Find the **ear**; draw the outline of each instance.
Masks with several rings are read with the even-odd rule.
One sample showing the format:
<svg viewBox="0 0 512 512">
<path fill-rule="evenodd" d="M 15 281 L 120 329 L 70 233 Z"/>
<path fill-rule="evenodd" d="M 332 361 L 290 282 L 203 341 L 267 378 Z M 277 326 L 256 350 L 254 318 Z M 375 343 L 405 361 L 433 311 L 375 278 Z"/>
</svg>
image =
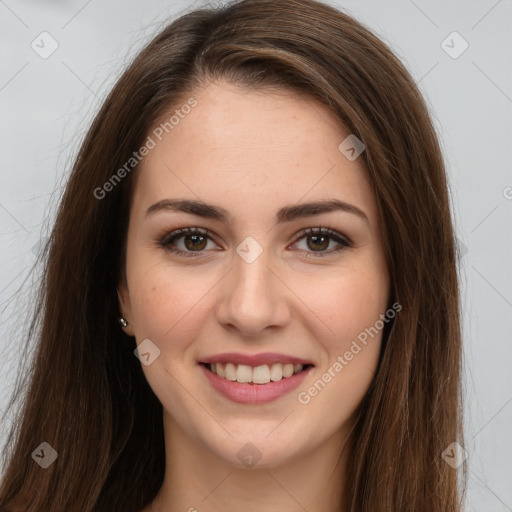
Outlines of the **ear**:
<svg viewBox="0 0 512 512">
<path fill-rule="evenodd" d="M 118 299 L 118 305 L 121 316 L 125 318 L 128 323 L 127 327 L 121 327 L 126 334 L 130 336 L 135 336 L 134 331 L 134 325 L 129 292 L 127 285 L 124 279 L 121 279 L 117 289 Z"/>
</svg>

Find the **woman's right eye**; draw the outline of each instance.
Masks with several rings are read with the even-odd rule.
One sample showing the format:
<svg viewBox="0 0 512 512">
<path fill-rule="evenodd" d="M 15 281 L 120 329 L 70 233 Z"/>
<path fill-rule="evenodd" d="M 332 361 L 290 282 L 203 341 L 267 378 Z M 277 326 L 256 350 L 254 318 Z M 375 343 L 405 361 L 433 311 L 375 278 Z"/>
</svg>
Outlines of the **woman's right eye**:
<svg viewBox="0 0 512 512">
<path fill-rule="evenodd" d="M 196 228 L 181 228 L 170 233 L 164 236 L 160 243 L 160 245 L 170 252 L 187 257 L 195 257 L 194 253 L 202 253 L 206 247 L 208 239 L 213 240 L 208 230 Z M 176 241 L 181 239 L 183 239 L 184 249 L 175 248 Z"/>
</svg>

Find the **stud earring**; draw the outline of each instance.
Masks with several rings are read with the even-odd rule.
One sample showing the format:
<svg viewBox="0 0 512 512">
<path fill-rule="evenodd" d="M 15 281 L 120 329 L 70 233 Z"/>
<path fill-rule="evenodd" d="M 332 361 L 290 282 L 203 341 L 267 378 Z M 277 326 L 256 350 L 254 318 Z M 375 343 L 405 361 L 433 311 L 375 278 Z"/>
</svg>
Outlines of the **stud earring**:
<svg viewBox="0 0 512 512">
<path fill-rule="evenodd" d="M 123 317 L 119 317 L 118 322 L 122 328 L 123 328 L 127 327 L 128 323 L 126 319 Z"/>
</svg>

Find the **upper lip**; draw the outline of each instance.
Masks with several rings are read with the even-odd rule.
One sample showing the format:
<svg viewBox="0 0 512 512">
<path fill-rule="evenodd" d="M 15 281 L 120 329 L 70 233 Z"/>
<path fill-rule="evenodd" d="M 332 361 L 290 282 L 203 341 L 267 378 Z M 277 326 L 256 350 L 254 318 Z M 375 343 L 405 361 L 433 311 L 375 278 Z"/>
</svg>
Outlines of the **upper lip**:
<svg viewBox="0 0 512 512">
<path fill-rule="evenodd" d="M 272 353 L 268 352 L 250 355 L 241 353 L 230 352 L 213 355 L 200 360 L 201 363 L 209 364 L 210 363 L 226 363 L 243 364 L 251 366 L 269 365 L 277 363 L 283 364 L 292 363 L 290 364 L 314 365 L 311 361 L 293 356 L 279 353 Z"/>
</svg>

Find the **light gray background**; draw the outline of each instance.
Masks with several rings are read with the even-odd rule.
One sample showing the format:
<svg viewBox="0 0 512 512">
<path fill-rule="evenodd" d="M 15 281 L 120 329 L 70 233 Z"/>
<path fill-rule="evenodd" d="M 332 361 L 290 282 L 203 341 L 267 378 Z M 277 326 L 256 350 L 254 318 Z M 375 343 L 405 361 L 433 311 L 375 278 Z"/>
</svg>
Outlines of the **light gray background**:
<svg viewBox="0 0 512 512">
<path fill-rule="evenodd" d="M 512 174 L 511 170 L 512 98 L 512 0 L 419 0 L 367 1 L 340 0 L 329 2 L 345 10 L 370 27 L 396 51 L 419 84 L 429 104 L 445 152 L 453 201 L 453 214 L 458 237 L 465 252 L 460 264 L 465 348 L 466 439 L 470 472 L 467 511 L 512 511 L 512 378 L 511 317 L 512 309 Z M 64 180 L 82 137 L 99 105 L 127 62 L 170 17 L 201 2 L 113 0 L 27 1 L 0 0 L 0 106 L 1 110 L 0 263 L 0 409 L 4 409 L 16 375 L 16 365 L 22 354 L 16 350 L 16 341 L 27 321 L 27 311 L 23 309 L 28 286 L 16 294 L 34 261 L 38 243 L 45 234 L 45 219 L 53 213 Z M 49 32 L 60 46 L 48 59 L 42 59 L 30 46 L 43 30 Z M 448 55 L 440 44 L 455 30 L 470 44 L 467 50 L 456 59 Z M 453 51 L 461 48 L 460 41 L 448 39 Z M 0 427 L 0 441 L 3 445 L 6 426 Z"/>
</svg>

